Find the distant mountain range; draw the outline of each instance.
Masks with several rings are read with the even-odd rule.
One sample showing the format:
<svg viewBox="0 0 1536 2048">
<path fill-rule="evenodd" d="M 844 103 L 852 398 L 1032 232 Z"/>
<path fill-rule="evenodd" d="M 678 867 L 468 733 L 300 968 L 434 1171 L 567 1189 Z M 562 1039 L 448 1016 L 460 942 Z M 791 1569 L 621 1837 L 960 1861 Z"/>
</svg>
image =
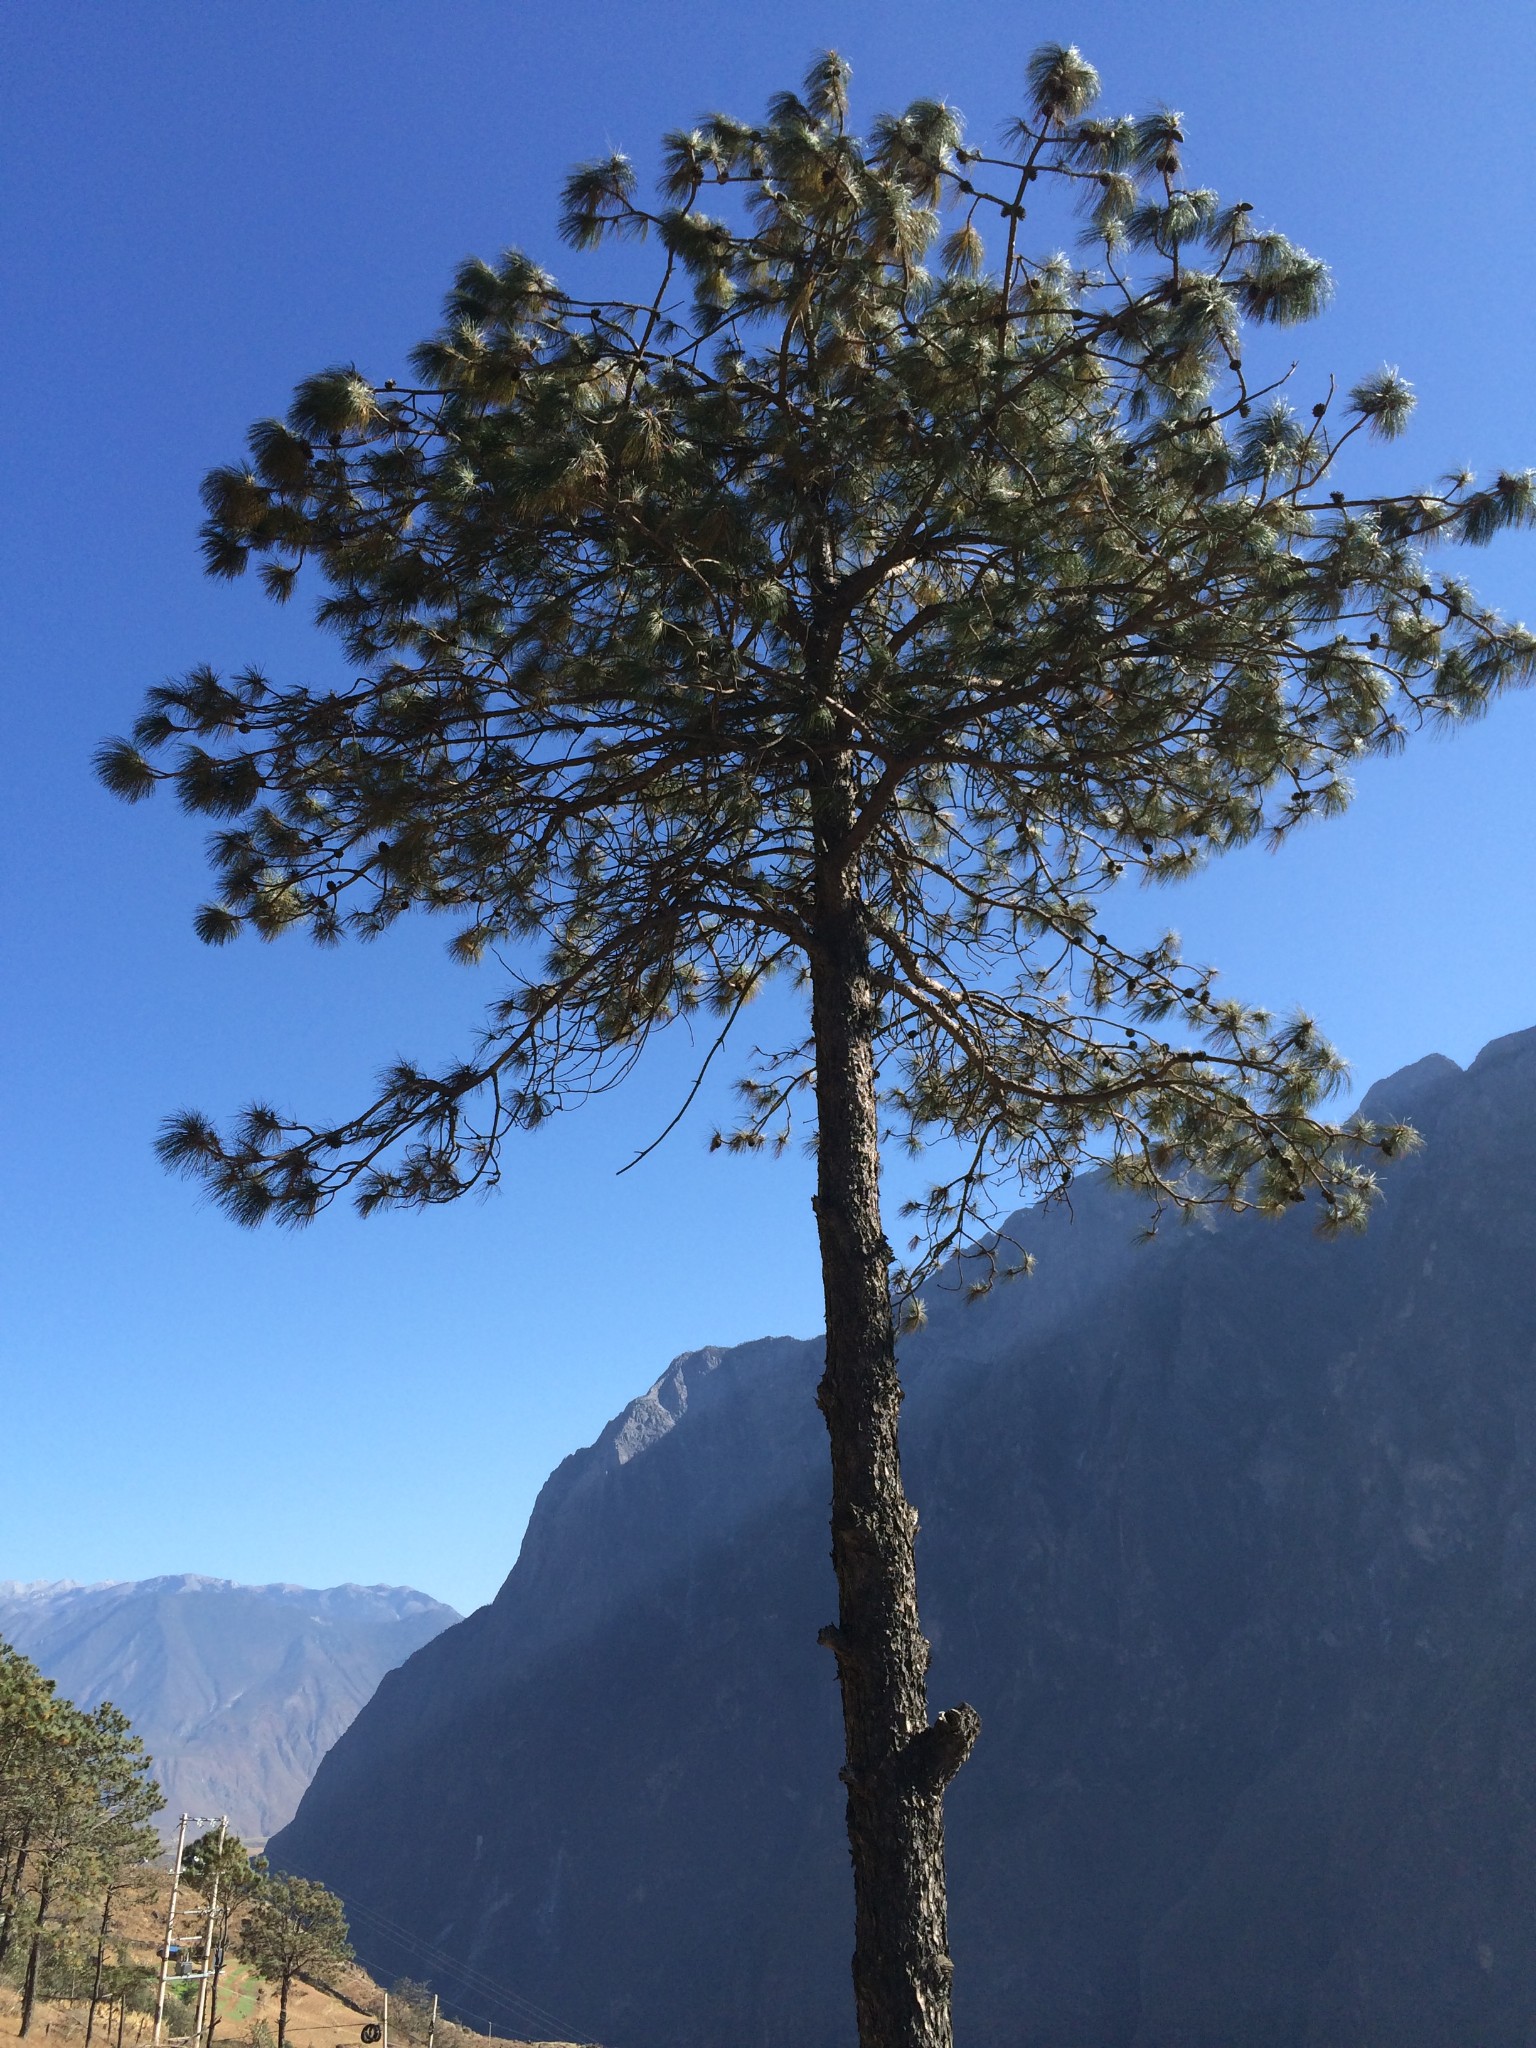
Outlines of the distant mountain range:
<svg viewBox="0 0 1536 2048">
<path fill-rule="evenodd" d="M 1099 1184 L 1014 1225 L 1038 1257 L 1038 1273 L 968 1308 L 936 1287 L 927 1330 L 904 1349 L 906 1471 L 922 1516 L 919 1560 L 935 1707 L 974 1701 L 983 1734 L 949 1801 L 957 2037 L 977 2048 L 1359 2048 L 1528 2048 L 1536 1988 L 1536 1031 L 1490 1044 L 1467 1072 L 1435 1056 L 1377 1086 L 1370 1108 L 1420 1125 L 1425 1151 L 1384 1171 L 1385 1199 L 1364 1238 L 1320 1242 L 1302 1209 L 1277 1222 L 1221 1217 L 1133 1245 L 1140 1212 Z M 614 2048 L 842 2048 L 851 2038 L 851 1914 L 833 1665 L 815 1633 L 836 1611 L 826 1538 L 827 1450 L 813 1401 L 821 1344 L 780 1339 L 686 1356 L 547 1482 L 500 1596 L 392 1673 L 324 1761 L 273 1855 L 345 1894 L 374 1969 L 420 1974 L 416 1943 L 510 1985 Z"/>
<path fill-rule="evenodd" d="M 459 1618 L 454 1610 L 412 1589 L 347 1585 L 319 1591 L 286 1585 L 250 1586 L 187 1575 L 96 1585 L 0 1582 L 0 1635 L 33 1660 L 65 1695 L 88 1708 L 108 1698 L 128 1715 L 150 1751 L 168 1804 L 161 1831 L 173 1833 L 179 1813 L 226 1814 L 247 1844 L 261 1844 L 290 1818 L 317 1765 L 388 1671 Z"/>
</svg>

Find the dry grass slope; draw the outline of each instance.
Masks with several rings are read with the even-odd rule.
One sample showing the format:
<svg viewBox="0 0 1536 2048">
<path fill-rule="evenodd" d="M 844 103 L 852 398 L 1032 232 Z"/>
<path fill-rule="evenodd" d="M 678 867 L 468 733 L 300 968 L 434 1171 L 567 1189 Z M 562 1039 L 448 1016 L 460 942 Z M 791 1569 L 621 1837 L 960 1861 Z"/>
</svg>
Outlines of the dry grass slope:
<svg viewBox="0 0 1536 2048">
<path fill-rule="evenodd" d="M 360 2048 L 360 2028 L 383 2011 L 383 1990 L 355 1965 L 329 1986 L 299 1982 L 291 1988 L 287 2032 L 290 2048 Z M 277 1987 L 265 1984 L 245 1964 L 230 1962 L 221 1978 L 215 2048 L 271 2048 L 277 2036 Z M 122 1912 L 122 1928 L 112 1944 L 113 1958 L 153 1968 L 165 1906 L 163 1883 L 159 1892 Z M 87 2022 L 85 1998 L 39 2000 L 29 2040 L 42 2048 L 83 2048 Z M 97 2013 L 93 2048 L 120 2048 L 132 2048 L 148 2048 L 153 2033 L 153 2014 L 129 2010 L 123 2015 L 102 2009 Z M 440 2022 L 436 2048 L 569 2048 L 571 2044 L 507 2039 Z M 17 2037 L 21 2000 L 15 1985 L 0 1982 L 0 2039 Z M 163 2039 L 168 2048 L 188 2038 L 190 2015 L 182 2019 L 173 2000 L 168 2002 Z M 392 2028 L 392 2048 L 414 2041 L 417 2028 Z"/>
</svg>

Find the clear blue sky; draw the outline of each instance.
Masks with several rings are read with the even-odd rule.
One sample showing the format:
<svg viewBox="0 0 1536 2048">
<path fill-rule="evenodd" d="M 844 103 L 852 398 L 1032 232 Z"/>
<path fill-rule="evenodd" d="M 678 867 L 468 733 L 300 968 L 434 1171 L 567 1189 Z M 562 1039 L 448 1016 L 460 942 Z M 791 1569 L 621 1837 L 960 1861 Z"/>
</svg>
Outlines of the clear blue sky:
<svg viewBox="0 0 1536 2048">
<path fill-rule="evenodd" d="M 717 105 L 751 113 L 830 42 L 852 57 L 859 112 L 939 93 L 988 135 L 1017 107 L 1026 53 L 1041 39 L 1076 40 L 1101 68 L 1113 108 L 1172 103 L 1187 114 L 1192 173 L 1268 216 L 1335 267 L 1337 310 L 1296 339 L 1309 379 L 1398 362 L 1422 395 L 1411 439 L 1376 459 L 1379 483 L 1536 460 L 1533 384 L 1536 14 L 1524 6 L 1361 0 L 1019 6 L 983 0 L 784 0 L 753 7 L 688 0 L 260 0 L 14 0 L 3 10 L 5 431 L 3 920 L 5 1072 L 0 1577 L 127 1577 L 186 1568 L 244 1579 L 408 1581 L 467 1607 L 495 1590 L 544 1474 L 685 1347 L 819 1325 L 806 1165 L 707 1158 L 707 1112 L 634 1175 L 613 1172 L 668 1115 L 682 1060 L 662 1061 L 627 1093 L 525 1142 L 491 1202 L 362 1224 L 338 1211 L 301 1237 L 241 1233 L 159 1172 L 149 1148 L 158 1117 L 184 1103 L 224 1112 L 258 1090 L 295 1105 L 344 1104 L 388 1054 L 445 1052 L 477 1015 L 482 986 L 445 963 L 432 929 L 325 956 L 299 943 L 204 952 L 188 927 L 201 887 L 199 833 L 163 802 L 129 811 L 89 780 L 92 744 L 129 723 L 145 685 L 203 658 L 322 681 L 337 671 L 333 650 L 248 587 L 205 584 L 194 551 L 197 481 L 307 371 L 349 357 L 383 377 L 431 325 L 453 264 L 514 241 L 566 269 L 551 226 L 561 170 L 615 144 L 645 159 L 659 133 Z M 1465 1061 L 1490 1036 L 1536 1023 L 1536 700 L 1364 776 L 1355 812 L 1274 856 L 1247 854 L 1154 906 L 1245 996 L 1314 1009 L 1366 1079 L 1436 1048 Z M 1536 539 L 1467 560 L 1482 589 L 1517 615 L 1536 616 Z"/>
</svg>

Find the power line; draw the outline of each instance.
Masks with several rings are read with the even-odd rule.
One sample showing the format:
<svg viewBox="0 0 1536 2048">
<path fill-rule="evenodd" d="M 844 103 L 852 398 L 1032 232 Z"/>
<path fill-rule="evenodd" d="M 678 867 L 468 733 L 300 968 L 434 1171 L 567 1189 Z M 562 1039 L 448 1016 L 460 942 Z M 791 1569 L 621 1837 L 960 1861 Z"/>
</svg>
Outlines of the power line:
<svg viewBox="0 0 1536 2048">
<path fill-rule="evenodd" d="M 559 2017 L 481 1969 L 465 1963 L 371 1907 L 349 1898 L 346 1902 L 349 1917 L 360 1917 L 392 1942 L 420 1957 L 430 1968 L 453 1977 L 482 1998 L 511 2011 L 514 2018 L 533 2023 L 539 2032 L 585 2048 L 597 2048 L 590 2038 L 567 2028 Z"/>
<path fill-rule="evenodd" d="M 472 1993 L 510 2012 L 514 2020 L 540 2034 L 558 2036 L 563 2042 L 584 2043 L 587 2038 L 568 2028 L 561 2019 L 526 1996 L 431 1944 L 407 1933 L 404 1928 L 367 1908 L 362 1909 L 364 1917 L 373 1920 L 389 1940 L 414 1952 L 435 1972 L 453 1976 Z M 495 2015 L 476 2015 L 487 2021 Z"/>
<path fill-rule="evenodd" d="M 413 1934 L 372 1908 L 349 1904 L 348 1910 L 370 1920 L 392 1941 L 409 1949 L 437 1968 L 449 1971 L 482 1996 L 522 2008 L 524 2015 L 556 2028 L 562 2025 L 555 2016 L 511 1988 L 499 1982 L 474 1966 L 461 1962 L 437 1946 Z"/>
</svg>

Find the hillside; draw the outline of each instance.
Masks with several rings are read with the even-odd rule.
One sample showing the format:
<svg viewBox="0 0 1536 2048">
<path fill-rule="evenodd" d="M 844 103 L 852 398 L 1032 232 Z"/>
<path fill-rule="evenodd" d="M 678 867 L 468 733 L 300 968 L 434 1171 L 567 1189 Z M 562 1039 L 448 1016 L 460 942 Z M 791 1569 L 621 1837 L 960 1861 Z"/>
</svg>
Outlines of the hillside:
<svg viewBox="0 0 1536 2048">
<path fill-rule="evenodd" d="M 123 2010 L 109 1995 L 96 2013 L 95 2041 L 112 2042 L 120 2025 L 124 2043 L 143 2048 L 152 2040 L 155 1991 L 170 1883 L 168 1869 L 146 1872 L 144 1885 L 116 1901 L 108 1962 L 119 1972 L 125 1964 L 137 1980 Z M 331 1971 L 324 1980 L 301 1978 L 291 1986 L 287 2029 L 289 2048 L 360 2048 L 361 2025 L 384 2014 L 383 1990 L 356 1964 Z M 220 1973 L 215 2038 L 227 2048 L 251 2048 L 252 2043 L 272 2044 L 280 1991 L 233 1953 Z M 512 2035 L 493 2036 L 476 2013 L 472 1989 L 467 2007 L 461 2000 L 438 2015 L 433 2033 L 436 2048 L 481 2048 L 582 2048 L 580 2044 L 530 2037 L 525 2028 Z M 76 1996 L 45 1995 L 37 2002 L 32 2037 L 55 2048 L 83 2048 L 92 1975 L 88 1962 L 75 1971 Z M 428 2048 L 428 2011 L 424 2000 L 396 1995 L 390 2000 L 390 2048 Z M 170 1978 L 164 2029 L 168 2048 L 187 2044 L 198 2006 L 195 1985 Z M 0 1979 L 0 2035 L 16 2034 L 21 2001 L 14 1968 Z M 183 1892 L 177 1930 L 191 1959 L 201 1926 L 196 1901 Z M 107 1993 L 120 1987 L 108 1975 Z"/>
<path fill-rule="evenodd" d="M 970 1309 L 936 1294 L 930 1328 L 906 1349 L 908 1478 L 923 1517 L 920 1558 L 936 1708 L 966 1697 L 983 1713 L 981 1744 L 952 1792 L 950 1855 L 958 2036 L 978 2048 L 1187 2048 L 1220 2042 L 1251 2048 L 1525 2048 L 1536 2000 L 1536 1231 L 1536 1031 L 1490 1044 L 1467 1072 L 1434 1057 L 1378 1086 L 1372 1107 L 1419 1123 L 1425 1152 L 1389 1171 L 1385 1203 L 1363 1240 L 1321 1242 L 1300 1212 L 1277 1224 L 1229 1217 L 1132 1246 L 1137 1215 L 1102 1188 L 1020 1224 L 1040 1271 Z M 838 1718 L 831 1662 L 814 1637 L 832 1612 L 815 1342 L 771 1341 L 686 1357 L 546 1484 L 515 1567 L 497 1599 L 391 1675 L 325 1762 L 274 1854 L 466 1961 L 496 1970 L 612 2048 L 840 2048 L 849 2038 L 850 1910 L 837 1781 Z M 373 1935 L 364 1954 L 387 1970 L 391 1946 Z"/>
<path fill-rule="evenodd" d="M 87 1709 L 108 1697 L 128 1715 L 152 1754 L 168 1807 L 162 1825 L 173 1833 L 178 1813 L 229 1814 L 233 1828 L 256 1847 L 290 1818 L 317 1765 L 388 1671 L 458 1618 L 453 1610 L 411 1589 L 346 1586 L 317 1591 L 285 1585 L 250 1587 L 194 1575 L 111 1584 L 0 1584 L 0 1635 L 36 1662 L 66 1695 Z"/>
</svg>

